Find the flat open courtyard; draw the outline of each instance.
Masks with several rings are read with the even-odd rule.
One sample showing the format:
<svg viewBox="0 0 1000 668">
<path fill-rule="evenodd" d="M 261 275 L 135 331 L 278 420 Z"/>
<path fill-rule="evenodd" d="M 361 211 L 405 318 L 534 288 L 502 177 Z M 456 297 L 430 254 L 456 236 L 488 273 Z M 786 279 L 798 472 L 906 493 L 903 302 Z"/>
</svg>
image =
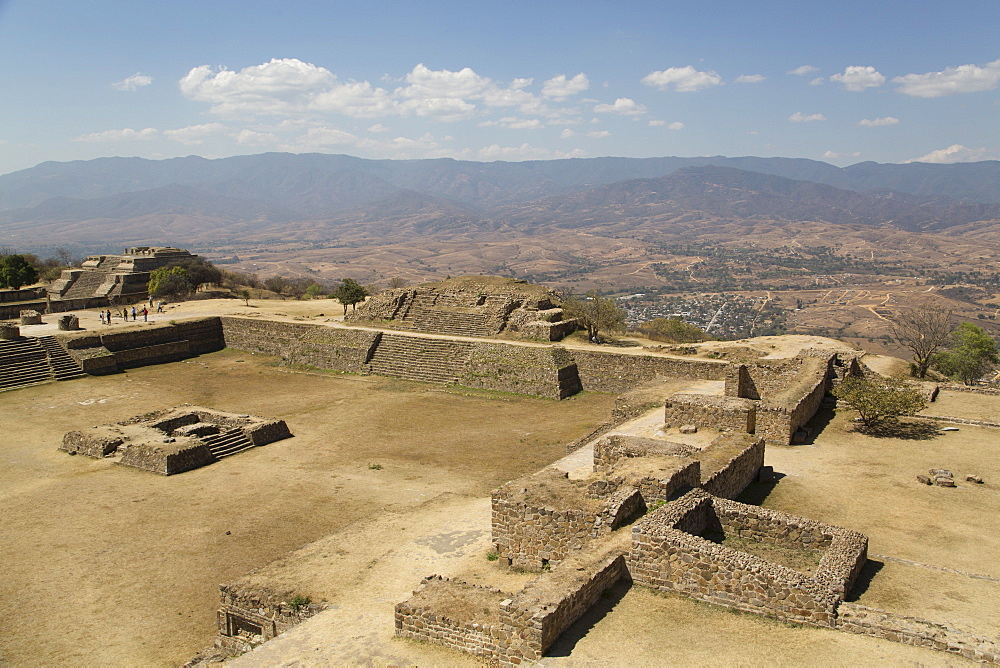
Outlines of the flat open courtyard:
<svg viewBox="0 0 1000 668">
<path fill-rule="evenodd" d="M 562 458 L 566 443 L 586 433 L 609 414 L 614 397 L 590 392 L 562 401 L 453 390 L 383 378 L 289 372 L 260 357 L 229 350 L 178 362 L 0 394 L 0 564 L 0 665 L 179 665 L 213 641 L 219 584 L 239 580 L 257 568 L 261 582 L 288 585 L 319 583 L 330 609 L 235 662 L 244 665 L 476 665 L 463 654 L 393 637 L 392 610 L 426 575 L 438 573 L 517 589 L 530 575 L 503 573 L 489 560 L 489 492 L 501 483 Z M 784 476 L 776 485 L 753 485 L 743 499 L 869 534 L 872 562 L 854 598 L 864 604 L 994 634 L 1000 596 L 1000 494 L 1000 430 L 966 426 L 925 440 L 875 439 L 854 433 L 849 411 L 817 416 L 823 432 L 810 445 L 767 448 L 766 462 Z M 897 664 L 947 665 L 965 662 L 955 656 L 829 630 L 800 627 L 635 588 L 615 590 L 557 643 L 545 664 L 589 665 L 740 664 Z M 285 419 L 294 436 L 194 471 L 167 478 L 56 450 L 65 432 L 187 402 L 228 411 Z M 951 414 L 987 414 L 1000 399 L 944 395 L 941 405 Z M 914 477 L 932 467 L 954 470 L 958 489 L 920 486 Z M 966 472 L 983 476 L 985 486 L 963 482 Z M 308 558 L 282 559 L 298 547 Z"/>
</svg>

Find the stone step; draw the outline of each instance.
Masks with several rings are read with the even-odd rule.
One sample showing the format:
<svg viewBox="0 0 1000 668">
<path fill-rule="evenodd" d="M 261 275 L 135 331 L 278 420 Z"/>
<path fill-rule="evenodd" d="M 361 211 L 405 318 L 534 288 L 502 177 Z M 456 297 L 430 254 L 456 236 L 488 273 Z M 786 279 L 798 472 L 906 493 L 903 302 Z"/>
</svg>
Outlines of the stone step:
<svg viewBox="0 0 1000 668">
<path fill-rule="evenodd" d="M 202 441 L 208 446 L 210 451 L 215 458 L 219 459 L 233 455 L 253 447 L 253 443 L 246 437 L 240 429 L 233 429 L 225 432 L 204 437 Z"/>
<path fill-rule="evenodd" d="M 436 339 L 401 336 L 384 335 L 369 362 L 369 369 L 373 374 L 443 384 L 454 384 L 471 354 L 471 346 L 460 342 Z"/>
<path fill-rule="evenodd" d="M 58 342 L 54 337 L 48 336 L 38 337 L 38 341 L 47 354 L 49 365 L 56 380 L 62 381 L 85 376 L 82 368 L 79 364 Z"/>
</svg>

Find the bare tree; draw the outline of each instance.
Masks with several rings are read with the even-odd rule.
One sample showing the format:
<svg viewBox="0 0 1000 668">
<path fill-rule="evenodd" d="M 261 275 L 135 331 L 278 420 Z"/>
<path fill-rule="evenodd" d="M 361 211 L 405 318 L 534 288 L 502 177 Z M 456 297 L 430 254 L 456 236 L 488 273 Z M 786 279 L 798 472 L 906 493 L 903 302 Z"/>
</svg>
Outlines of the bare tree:
<svg viewBox="0 0 1000 668">
<path fill-rule="evenodd" d="M 953 311 L 942 306 L 902 308 L 893 319 L 889 321 L 889 328 L 897 342 L 913 354 L 913 368 L 917 377 L 924 378 L 931 363 L 933 355 L 948 342 L 953 328 L 951 322 Z"/>
</svg>

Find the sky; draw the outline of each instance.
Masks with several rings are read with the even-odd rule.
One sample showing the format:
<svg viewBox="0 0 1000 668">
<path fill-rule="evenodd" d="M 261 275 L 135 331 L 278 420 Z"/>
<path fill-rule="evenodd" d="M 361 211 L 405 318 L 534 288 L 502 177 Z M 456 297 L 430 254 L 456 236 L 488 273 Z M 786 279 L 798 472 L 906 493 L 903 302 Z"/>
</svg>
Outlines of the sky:
<svg viewBox="0 0 1000 668">
<path fill-rule="evenodd" d="M 997 0 L 824 2 L 797 1 L 595 2 L 589 0 L 365 2 L 161 0 L 0 0 L 0 174 L 42 163 L 127 155 L 155 159 L 192 155 L 214 158 L 271 151 L 342 153 L 367 158 L 449 158 L 485 161 L 610 156 L 773 156 L 811 158 L 842 166 L 860 162 L 965 162 L 1000 158 L 1000 4 Z"/>
</svg>

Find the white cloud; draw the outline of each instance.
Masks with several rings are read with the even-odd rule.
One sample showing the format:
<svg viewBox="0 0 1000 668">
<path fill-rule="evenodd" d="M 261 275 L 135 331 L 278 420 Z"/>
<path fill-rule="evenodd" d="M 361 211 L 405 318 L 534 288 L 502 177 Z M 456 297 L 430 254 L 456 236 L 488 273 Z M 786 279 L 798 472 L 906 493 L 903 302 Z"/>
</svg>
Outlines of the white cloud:
<svg viewBox="0 0 1000 668">
<path fill-rule="evenodd" d="M 817 86 L 822 85 L 825 81 L 824 77 L 818 77 L 811 80 L 808 85 L 813 86 Z"/>
<path fill-rule="evenodd" d="M 863 119 L 856 124 L 863 127 L 879 127 L 895 125 L 900 123 L 899 118 L 889 116 L 872 119 Z"/>
<path fill-rule="evenodd" d="M 721 78 L 715 71 L 699 71 L 691 66 L 684 67 L 673 67 L 660 71 L 653 71 L 642 79 L 640 83 L 663 90 L 668 90 L 672 86 L 676 92 L 693 92 L 724 84 Z"/>
<path fill-rule="evenodd" d="M 862 154 L 859 152 L 854 152 L 840 153 L 827 150 L 822 156 L 823 158 L 828 159 L 833 159 L 849 157 L 853 158 L 858 157 Z"/>
<path fill-rule="evenodd" d="M 157 130 L 153 128 L 146 128 L 138 131 L 130 128 L 103 131 L 87 134 L 71 139 L 75 142 L 85 142 L 89 143 L 113 141 L 150 140 L 156 138 L 159 134 Z"/>
<path fill-rule="evenodd" d="M 568 152 L 556 151 L 532 146 L 525 143 L 516 147 L 502 147 L 496 144 L 482 148 L 475 155 L 481 160 L 527 160 L 584 157 L 588 154 L 579 148 Z"/>
<path fill-rule="evenodd" d="M 112 87 L 116 90 L 134 92 L 139 88 L 150 85 L 153 80 L 150 76 L 138 72 L 122 80 L 112 83 Z"/>
<path fill-rule="evenodd" d="M 917 97 L 930 98 L 962 93 L 988 91 L 996 88 L 1000 83 L 1000 59 L 979 66 L 970 64 L 947 68 L 943 71 L 920 74 L 910 74 L 894 78 L 893 82 L 898 84 L 897 91 L 904 94 Z"/>
<path fill-rule="evenodd" d="M 184 127 L 179 129 L 169 130 L 164 130 L 163 135 L 170 139 L 186 145 L 197 145 L 202 144 L 207 137 L 227 133 L 227 128 L 223 124 L 217 123 L 211 123 Z"/>
<path fill-rule="evenodd" d="M 337 146 L 354 145 L 358 143 L 358 138 L 354 135 L 350 133 L 339 129 L 322 126 L 311 128 L 303 135 L 298 140 L 299 145 L 305 148 L 319 148 L 329 146 Z"/>
<path fill-rule="evenodd" d="M 556 100 L 562 100 L 576 94 L 584 91 L 588 89 L 591 84 L 585 74 L 580 73 L 569 79 L 564 75 L 559 75 L 544 82 L 541 93 L 543 97 L 550 98 Z"/>
<path fill-rule="evenodd" d="M 640 115 L 646 113 L 646 107 L 629 98 L 617 98 L 613 104 L 599 104 L 594 107 L 594 113 L 613 113 L 623 115 Z"/>
<path fill-rule="evenodd" d="M 571 138 L 575 136 L 576 132 L 569 128 L 564 128 L 560 134 L 560 138 L 565 139 Z"/>
<path fill-rule="evenodd" d="M 514 117 L 504 117 L 497 120 L 491 120 L 478 123 L 476 127 L 488 127 L 495 126 L 504 127 L 510 129 L 540 129 L 545 126 L 539 119 L 525 119 Z"/>
<path fill-rule="evenodd" d="M 398 112 L 398 104 L 385 89 L 374 87 L 369 82 L 350 82 L 350 83 L 334 85 L 328 90 L 316 94 L 309 103 L 308 108 L 312 110 L 337 113 L 348 116 L 359 118 L 371 118 L 382 117 Z"/>
<path fill-rule="evenodd" d="M 248 129 L 243 129 L 234 136 L 238 144 L 261 146 L 275 144 L 279 139 L 271 133 L 260 132 Z"/>
<path fill-rule="evenodd" d="M 826 117 L 822 114 L 818 113 L 807 115 L 803 114 L 800 112 L 794 112 L 788 119 L 790 122 L 803 123 L 821 121 L 827 121 Z"/>
<path fill-rule="evenodd" d="M 611 136 L 611 132 L 606 130 L 602 130 L 600 131 L 592 131 L 587 133 L 586 136 L 592 138 L 605 138 Z"/>
<path fill-rule="evenodd" d="M 222 68 L 215 70 L 206 65 L 193 68 L 179 81 L 181 93 L 190 99 L 209 103 L 211 113 L 223 116 L 246 116 L 300 113 L 308 108 L 318 95 L 331 89 L 336 79 L 335 75 L 324 68 L 295 59 L 273 59 L 267 63 L 242 69 L 238 72 Z"/>
<path fill-rule="evenodd" d="M 955 144 L 943 149 L 935 150 L 923 156 L 905 161 L 907 163 L 919 162 L 943 164 L 949 164 L 963 162 L 974 162 L 990 159 L 993 152 L 985 148 L 973 149 L 960 144 Z"/>
<path fill-rule="evenodd" d="M 672 122 L 667 126 L 669 130 L 677 131 L 682 129 L 686 126 L 681 122 Z"/>
<path fill-rule="evenodd" d="M 371 133 L 385 133 L 390 131 L 390 128 L 380 123 L 377 123 L 367 128 L 367 131 Z"/>
<path fill-rule="evenodd" d="M 741 75 L 737 77 L 734 81 L 736 83 L 757 83 L 765 80 L 767 78 L 763 75 L 757 74 L 751 75 Z"/>
<path fill-rule="evenodd" d="M 878 87 L 885 83 L 886 77 L 880 73 L 872 66 L 848 66 L 843 73 L 831 75 L 830 80 L 835 81 L 842 84 L 846 90 L 854 92 L 860 92 L 869 88 Z"/>
<path fill-rule="evenodd" d="M 819 68 L 809 65 L 803 65 L 786 72 L 787 75 L 803 76 L 818 71 Z"/>
<path fill-rule="evenodd" d="M 647 123 L 649 127 L 655 127 L 664 126 L 667 124 L 666 121 L 662 120 L 651 120 Z"/>
</svg>

